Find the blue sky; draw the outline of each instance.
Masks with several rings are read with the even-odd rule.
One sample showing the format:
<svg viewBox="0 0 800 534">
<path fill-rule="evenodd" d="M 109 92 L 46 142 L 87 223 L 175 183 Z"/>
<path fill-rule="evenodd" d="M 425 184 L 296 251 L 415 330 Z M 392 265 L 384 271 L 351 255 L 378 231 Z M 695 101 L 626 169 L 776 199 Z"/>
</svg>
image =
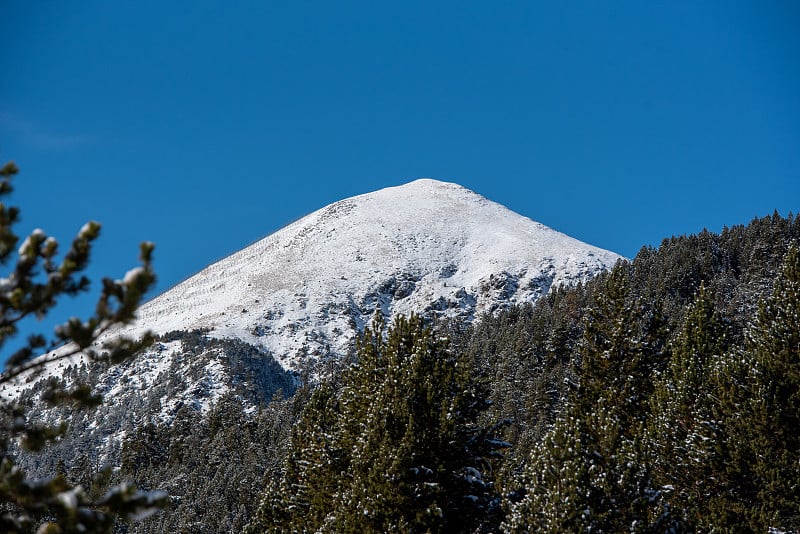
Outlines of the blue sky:
<svg viewBox="0 0 800 534">
<path fill-rule="evenodd" d="M 91 274 L 119 277 L 134 264 L 140 240 L 156 242 L 160 292 L 212 262 L 335 200 L 424 177 L 457 182 L 540 222 L 592 244 L 632 257 L 644 244 L 657 246 L 664 237 L 748 222 L 755 216 L 798 211 L 800 194 L 800 4 L 794 2 L 382 2 L 313 2 L 99 1 L 7 2 L 0 18 L 0 66 L 0 160 L 14 159 L 22 170 L 13 199 L 23 209 L 23 233 L 38 226 L 66 243 L 90 217 L 104 223 Z"/>
</svg>

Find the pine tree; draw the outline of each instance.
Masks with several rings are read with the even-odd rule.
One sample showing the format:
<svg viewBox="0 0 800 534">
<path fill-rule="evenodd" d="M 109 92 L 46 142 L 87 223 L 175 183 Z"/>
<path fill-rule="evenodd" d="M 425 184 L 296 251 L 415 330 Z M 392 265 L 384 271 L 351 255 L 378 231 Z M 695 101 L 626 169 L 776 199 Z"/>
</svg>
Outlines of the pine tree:
<svg viewBox="0 0 800 534">
<path fill-rule="evenodd" d="M 724 460 L 718 452 L 718 445 L 726 439 L 719 422 L 714 418 L 714 407 L 717 401 L 715 382 L 711 372 L 716 362 L 728 349 L 727 326 L 715 309 L 713 297 L 702 284 L 685 317 L 683 326 L 672 347 L 670 363 L 658 385 L 651 401 L 652 415 L 648 436 L 651 463 L 655 487 L 664 493 L 663 503 L 653 509 L 654 519 L 670 525 L 673 530 L 706 530 L 709 503 L 724 490 L 717 485 L 718 473 Z"/>
<path fill-rule="evenodd" d="M 771 529 L 781 531 L 800 531 L 800 407 L 800 251 L 793 245 L 785 256 L 782 269 L 775 282 L 771 295 L 759 304 L 755 320 L 747 332 L 744 351 L 730 355 L 728 367 L 723 369 L 727 384 L 721 382 L 719 410 L 728 433 L 727 449 L 731 458 L 724 473 L 730 489 L 726 498 L 715 511 L 715 519 L 722 525 L 735 524 L 759 533 Z"/>
<path fill-rule="evenodd" d="M 41 522 L 38 532 L 110 532 L 116 517 L 127 518 L 142 516 L 165 504 L 165 495 L 153 492 L 141 492 L 128 483 L 115 487 L 98 499 L 93 499 L 82 486 L 75 486 L 60 474 L 41 480 L 31 480 L 14 462 L 9 451 L 10 442 L 17 441 L 25 449 L 37 451 L 66 431 L 66 423 L 53 427 L 29 422 L 24 406 L 5 400 L 0 400 L 0 531 L 10 533 L 26 531 Z M 57 328 L 53 337 L 31 335 L 24 346 L 9 356 L 0 379 L 0 386 L 33 374 L 56 361 L 82 353 L 89 361 L 114 364 L 128 358 L 151 341 L 153 336 L 146 335 L 139 339 L 117 338 L 100 346 L 95 343 L 100 335 L 117 325 L 130 322 L 144 294 L 153 286 L 155 279 L 151 266 L 152 244 L 146 243 L 141 246 L 141 266 L 132 270 L 120 281 L 104 279 L 95 314 L 84 322 L 74 317 Z M 88 264 L 92 243 L 99 236 L 100 224 L 90 221 L 80 231 L 61 261 L 57 262 L 58 242 L 37 229 L 26 237 L 16 251 L 16 258 L 6 277 L 0 278 L 0 348 L 18 333 L 18 323 L 26 317 L 44 317 L 56 304 L 61 296 L 78 294 L 88 289 L 89 279 L 81 274 Z M 83 408 L 95 405 L 101 401 L 86 384 L 67 388 L 62 380 L 51 380 L 41 398 L 51 405 L 71 403 Z M 6 267 L 13 261 L 19 237 L 14 232 L 20 209 L 0 202 L 0 266 Z M 11 178 L 19 172 L 14 163 L 8 163 L 0 169 L 0 200 L 12 193 Z M 58 350 L 43 358 L 34 357 L 52 351 L 60 346 Z"/>
<path fill-rule="evenodd" d="M 292 437 L 292 450 L 282 482 L 266 489 L 256 521 L 248 528 L 250 532 L 273 529 L 278 531 L 367 532 L 474 532 L 495 511 L 498 499 L 490 477 L 492 463 L 506 444 L 494 438 L 497 428 L 478 425 L 478 416 L 487 406 L 485 393 L 471 378 L 471 368 L 465 357 L 450 352 L 444 339 L 436 336 L 417 316 L 397 319 L 384 335 L 382 321 L 366 331 L 359 346 L 357 362 L 344 374 L 338 392 L 324 384 L 315 391 Z"/>
<path fill-rule="evenodd" d="M 649 410 L 653 371 L 664 359 L 666 332 L 659 310 L 643 305 L 629 290 L 629 265 L 619 263 L 606 277 L 584 324 L 584 337 L 580 352 L 581 358 L 577 374 L 579 382 L 570 393 L 563 413 L 531 457 L 524 482 L 526 494 L 519 502 L 509 503 L 509 515 L 503 527 L 509 532 L 545 531 L 550 532 L 576 532 L 589 530 L 603 532 L 644 531 L 650 528 L 647 511 L 653 494 L 647 469 L 643 438 Z"/>
</svg>

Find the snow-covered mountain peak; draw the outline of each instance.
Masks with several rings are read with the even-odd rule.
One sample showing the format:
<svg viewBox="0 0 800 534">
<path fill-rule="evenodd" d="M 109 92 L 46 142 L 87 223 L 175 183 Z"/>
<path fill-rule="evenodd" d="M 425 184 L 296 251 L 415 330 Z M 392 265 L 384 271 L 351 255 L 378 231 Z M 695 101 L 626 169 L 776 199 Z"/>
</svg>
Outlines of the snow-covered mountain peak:
<svg viewBox="0 0 800 534">
<path fill-rule="evenodd" d="M 480 195 L 456 183 L 442 181 L 430 178 L 420 178 L 401 185 L 389 187 L 372 192 L 353 198 L 366 197 L 381 197 L 398 200 L 403 199 L 434 199 L 439 196 L 447 197 L 447 200 L 451 201 L 460 196 L 464 198 L 472 198 L 478 201 L 479 199 L 486 200 Z"/>
<path fill-rule="evenodd" d="M 341 201 L 346 204 L 355 201 L 371 204 L 378 209 L 390 209 L 388 213 L 382 214 L 385 218 L 410 216 L 414 217 L 420 212 L 435 216 L 435 212 L 444 208 L 456 210 L 461 209 L 469 210 L 490 203 L 486 198 L 456 183 L 445 182 L 429 178 L 421 178 L 402 185 L 390 187 Z"/>
<path fill-rule="evenodd" d="M 555 285 L 581 282 L 613 264 L 620 256 L 583 243 L 533 221 L 456 184 L 426 178 L 339 201 L 317 211 L 214 264 L 142 306 L 136 329 L 151 329 L 158 333 L 199 328 L 209 329 L 215 337 L 239 339 L 271 351 L 284 366 L 295 369 L 306 357 L 345 352 L 355 335 L 377 308 L 387 315 L 416 312 L 473 318 L 482 313 L 518 302 L 533 301 Z"/>
<path fill-rule="evenodd" d="M 107 400 L 95 415 L 73 420 L 78 442 L 65 442 L 64 447 L 81 448 L 81 443 L 102 443 L 102 459 L 117 458 L 123 437 L 142 420 L 169 422 L 183 408 L 207 411 L 228 393 L 244 400 L 249 409 L 266 402 L 278 391 L 290 392 L 295 384 L 293 373 L 328 357 L 347 355 L 360 331 L 378 309 L 389 318 L 413 312 L 473 320 L 488 312 L 539 298 L 556 286 L 584 281 L 615 263 L 620 256 L 585 244 L 537 223 L 456 184 L 424 179 L 343 200 L 314 212 L 255 243 L 211 265 L 140 307 L 137 323 L 125 329 L 132 335 L 147 329 L 163 335 L 157 343 L 132 360 L 104 370 L 86 364 L 79 358 L 53 366 L 38 380 L 20 382 L 2 393 L 7 399 L 41 390 L 47 376 L 61 376 L 67 382 L 89 379 Z M 43 406 L 36 409 L 44 419 L 59 416 Z"/>
</svg>

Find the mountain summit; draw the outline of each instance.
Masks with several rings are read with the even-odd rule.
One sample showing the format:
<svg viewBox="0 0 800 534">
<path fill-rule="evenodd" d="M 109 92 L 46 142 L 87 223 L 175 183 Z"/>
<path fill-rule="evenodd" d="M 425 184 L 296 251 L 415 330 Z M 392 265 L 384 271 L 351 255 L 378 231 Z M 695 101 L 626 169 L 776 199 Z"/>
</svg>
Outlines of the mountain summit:
<svg viewBox="0 0 800 534">
<path fill-rule="evenodd" d="M 136 328 L 163 333 L 177 330 L 208 329 L 213 337 L 238 339 L 270 351 L 285 368 L 296 369 L 306 357 L 345 353 L 358 331 L 378 308 L 388 317 L 414 312 L 471 318 L 512 304 L 535 300 L 557 285 L 581 282 L 614 264 L 621 256 L 588 245 L 531 220 L 458 185 L 429 179 L 420 179 L 409 183 L 346 199 L 327 206 L 212 265 L 143 305 Z"/>
<path fill-rule="evenodd" d="M 378 309 L 387 317 L 415 312 L 430 316 L 458 317 L 469 322 L 486 313 L 539 298 L 558 285 L 582 282 L 617 262 L 619 255 L 588 245 L 539 224 L 456 184 L 424 179 L 336 202 L 307 216 L 199 272 L 142 306 L 136 323 L 126 328 L 128 335 L 149 329 L 160 335 L 157 342 L 135 358 L 110 368 L 95 367 L 79 358 L 50 369 L 37 380 L 21 382 L 2 394 L 8 398 L 23 396 L 38 404 L 34 411 L 45 421 L 56 423 L 63 417 L 35 399 L 52 375 L 67 383 L 91 382 L 106 400 L 95 412 L 70 415 L 72 432 L 55 446 L 52 458 L 67 457 L 75 450 L 96 450 L 102 462 L 118 463 L 122 440 L 145 422 L 171 423 L 181 410 L 206 412 L 223 398 L 239 398 L 249 410 L 267 404 L 276 394 L 290 395 L 297 384 L 297 372 L 318 373 L 315 364 L 347 355 L 360 331 Z"/>
</svg>

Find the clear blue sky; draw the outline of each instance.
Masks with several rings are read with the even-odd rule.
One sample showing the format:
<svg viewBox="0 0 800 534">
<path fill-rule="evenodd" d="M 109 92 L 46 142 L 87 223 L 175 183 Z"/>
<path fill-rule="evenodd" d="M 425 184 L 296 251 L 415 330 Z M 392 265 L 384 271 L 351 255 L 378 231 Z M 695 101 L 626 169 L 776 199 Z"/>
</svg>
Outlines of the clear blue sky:
<svg viewBox="0 0 800 534">
<path fill-rule="evenodd" d="M 84 1 L 4 2 L 0 19 L 0 160 L 14 159 L 22 170 L 13 199 L 23 210 L 23 232 L 38 227 L 66 242 L 89 217 L 104 223 L 104 235 L 98 243 L 91 273 L 120 276 L 134 264 L 139 241 L 155 241 L 161 291 L 210 263 L 335 200 L 423 177 L 455 181 L 544 224 L 587 242 L 628 256 L 669 236 L 742 223 L 777 210 L 784 215 L 800 208 L 800 11 L 798 2 L 531 2 L 314 2 Z"/>
</svg>

